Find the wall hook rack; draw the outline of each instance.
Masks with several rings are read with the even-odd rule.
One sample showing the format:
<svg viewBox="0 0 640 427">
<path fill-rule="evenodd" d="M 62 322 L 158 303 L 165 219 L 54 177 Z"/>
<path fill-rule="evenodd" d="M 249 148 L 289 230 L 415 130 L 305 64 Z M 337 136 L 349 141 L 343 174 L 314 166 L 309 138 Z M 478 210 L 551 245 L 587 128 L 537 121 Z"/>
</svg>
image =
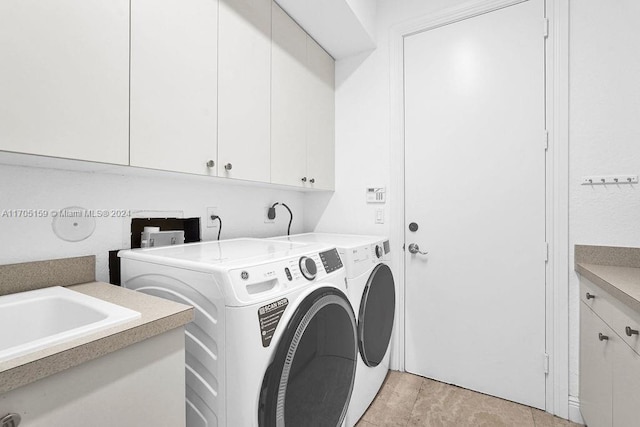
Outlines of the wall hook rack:
<svg viewBox="0 0 640 427">
<path fill-rule="evenodd" d="M 631 184 L 638 184 L 638 175 L 609 175 L 607 176 L 586 176 L 582 177 L 582 185 L 608 185 Z"/>
</svg>

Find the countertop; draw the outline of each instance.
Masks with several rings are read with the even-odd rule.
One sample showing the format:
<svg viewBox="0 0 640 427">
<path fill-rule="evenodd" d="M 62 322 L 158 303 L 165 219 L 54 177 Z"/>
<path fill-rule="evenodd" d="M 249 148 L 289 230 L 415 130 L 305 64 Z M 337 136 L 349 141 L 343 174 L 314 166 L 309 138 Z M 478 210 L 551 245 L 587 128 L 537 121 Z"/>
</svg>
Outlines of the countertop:
<svg viewBox="0 0 640 427">
<path fill-rule="evenodd" d="M 640 313 L 640 248 L 627 248 L 600 246 L 594 246 L 576 245 L 575 252 L 575 270 L 580 274 L 629 307 Z"/>
<path fill-rule="evenodd" d="M 577 263 L 576 266 L 576 271 L 614 297 L 636 311 L 640 313 L 640 268 Z"/>
<path fill-rule="evenodd" d="M 0 394 L 1 394 L 113 352 L 152 337 L 182 326 L 192 321 L 194 317 L 193 308 L 182 304 L 101 282 L 90 282 L 68 286 L 66 288 L 88 295 L 140 312 L 140 318 L 63 343 L 51 346 L 41 350 L 0 363 Z"/>
</svg>

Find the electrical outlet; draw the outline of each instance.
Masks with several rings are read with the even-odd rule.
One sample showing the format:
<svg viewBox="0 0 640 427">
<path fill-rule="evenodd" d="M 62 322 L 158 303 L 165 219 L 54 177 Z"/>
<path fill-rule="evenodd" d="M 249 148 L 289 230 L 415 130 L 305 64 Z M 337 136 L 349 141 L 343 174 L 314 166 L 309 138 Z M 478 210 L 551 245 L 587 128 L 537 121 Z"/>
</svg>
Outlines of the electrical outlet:
<svg viewBox="0 0 640 427">
<path fill-rule="evenodd" d="M 268 213 L 270 206 L 264 209 L 264 223 L 275 223 L 275 219 L 269 219 L 268 217 Z"/>
<path fill-rule="evenodd" d="M 218 220 L 212 220 L 211 217 L 212 215 L 216 215 L 220 216 L 220 212 L 218 208 L 216 207 L 207 207 L 206 212 L 207 210 L 205 221 L 207 229 L 208 228 L 217 228 L 219 224 Z"/>
</svg>

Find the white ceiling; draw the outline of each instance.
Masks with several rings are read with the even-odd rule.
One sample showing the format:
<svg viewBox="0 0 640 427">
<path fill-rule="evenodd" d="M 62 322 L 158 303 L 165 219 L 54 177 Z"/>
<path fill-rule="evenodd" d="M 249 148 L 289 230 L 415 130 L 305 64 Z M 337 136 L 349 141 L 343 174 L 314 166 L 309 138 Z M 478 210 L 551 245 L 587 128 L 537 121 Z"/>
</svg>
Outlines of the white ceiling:
<svg viewBox="0 0 640 427">
<path fill-rule="evenodd" d="M 331 55 L 336 59 L 341 59 L 365 51 L 375 49 L 376 43 L 372 35 L 375 16 L 375 0 L 275 0 L 279 5 L 302 27 Z"/>
</svg>

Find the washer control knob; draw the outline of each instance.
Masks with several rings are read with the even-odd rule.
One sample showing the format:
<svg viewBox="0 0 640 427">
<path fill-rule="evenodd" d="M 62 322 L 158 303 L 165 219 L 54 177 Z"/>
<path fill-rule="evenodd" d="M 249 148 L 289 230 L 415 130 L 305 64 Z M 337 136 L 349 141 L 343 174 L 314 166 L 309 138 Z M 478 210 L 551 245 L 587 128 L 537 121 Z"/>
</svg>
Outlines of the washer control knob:
<svg viewBox="0 0 640 427">
<path fill-rule="evenodd" d="M 308 257 L 304 256 L 299 259 L 299 265 L 302 275 L 308 280 L 314 280 L 317 274 L 317 267 L 315 261 Z"/>
<path fill-rule="evenodd" d="M 382 258 L 383 254 L 383 251 L 381 246 L 380 245 L 376 245 L 375 248 L 375 254 L 377 258 Z"/>
</svg>

